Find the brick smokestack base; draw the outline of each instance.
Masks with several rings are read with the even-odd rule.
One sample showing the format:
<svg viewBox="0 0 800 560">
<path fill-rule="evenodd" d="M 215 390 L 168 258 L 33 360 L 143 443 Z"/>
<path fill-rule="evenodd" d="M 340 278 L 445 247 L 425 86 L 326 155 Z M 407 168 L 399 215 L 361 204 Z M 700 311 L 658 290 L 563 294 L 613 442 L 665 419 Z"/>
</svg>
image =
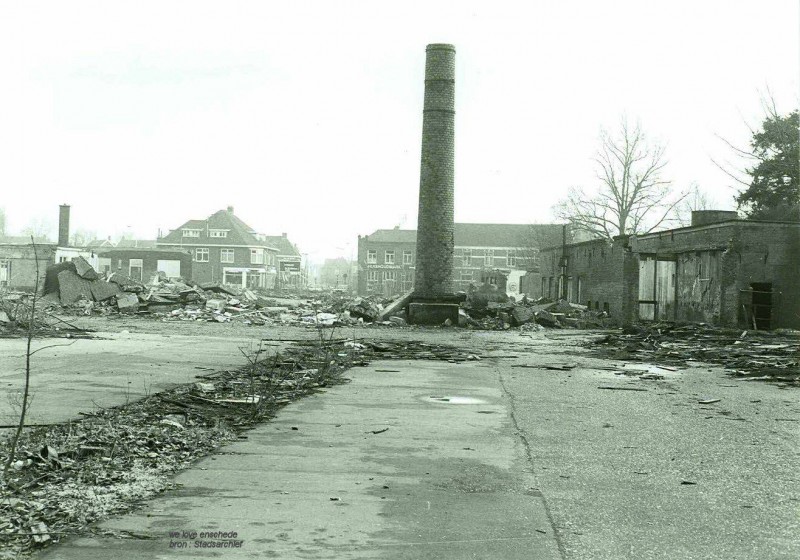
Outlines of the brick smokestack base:
<svg viewBox="0 0 800 560">
<path fill-rule="evenodd" d="M 417 261 L 416 265 L 414 295 L 426 299 L 434 299 L 438 296 L 453 296 L 454 212 L 454 105 L 455 47 L 447 44 L 430 44 L 426 50 L 425 85 L 417 240 Z"/>
<path fill-rule="evenodd" d="M 62 204 L 59 208 L 58 240 L 58 246 L 63 247 L 69 246 L 70 218 L 70 205 Z"/>
</svg>

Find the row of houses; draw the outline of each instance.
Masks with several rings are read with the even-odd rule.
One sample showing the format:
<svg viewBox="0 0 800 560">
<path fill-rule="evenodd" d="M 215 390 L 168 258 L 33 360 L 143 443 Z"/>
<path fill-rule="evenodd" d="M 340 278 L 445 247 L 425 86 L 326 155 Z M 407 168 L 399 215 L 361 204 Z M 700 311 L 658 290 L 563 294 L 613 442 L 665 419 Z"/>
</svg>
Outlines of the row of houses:
<svg viewBox="0 0 800 560">
<path fill-rule="evenodd" d="M 559 242 L 564 235 L 563 226 L 554 224 L 502 224 L 456 223 L 454 227 L 454 266 L 453 283 L 455 291 L 469 291 L 472 287 L 489 282 L 494 283 L 501 277 L 509 294 L 519 294 L 526 291 L 524 282 L 537 283 L 539 250 Z M 357 290 L 360 295 L 379 294 L 390 296 L 412 290 L 416 263 L 416 230 L 394 229 L 378 229 L 374 233 L 358 237 L 358 275 Z"/>
<path fill-rule="evenodd" d="M 189 220 L 167 234 L 154 240 L 138 240 L 124 239 L 114 244 L 110 239 L 91 241 L 77 248 L 69 244 L 69 205 L 61 205 L 59 215 L 59 235 L 57 244 L 42 239 L 32 244 L 30 239 L 18 237 L 0 237 L 0 288 L 24 290 L 31 290 L 36 282 L 37 260 L 42 278 L 47 265 L 83 257 L 98 271 L 108 273 L 120 273 L 144 282 L 158 272 L 199 283 L 213 282 L 246 288 L 264 288 L 297 287 L 305 282 L 299 249 L 289 241 L 285 233 L 279 236 L 269 236 L 258 233 L 235 215 L 232 207 L 216 212 L 204 220 Z"/>
</svg>

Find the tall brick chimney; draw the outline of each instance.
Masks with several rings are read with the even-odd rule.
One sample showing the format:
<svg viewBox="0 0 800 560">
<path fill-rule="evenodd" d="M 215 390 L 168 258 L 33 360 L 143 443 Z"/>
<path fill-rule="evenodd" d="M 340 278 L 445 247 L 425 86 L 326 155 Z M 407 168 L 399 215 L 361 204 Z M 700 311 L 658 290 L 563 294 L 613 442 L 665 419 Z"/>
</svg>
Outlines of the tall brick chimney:
<svg viewBox="0 0 800 560">
<path fill-rule="evenodd" d="M 70 206 L 66 204 L 62 204 L 59 208 L 58 238 L 58 247 L 65 247 L 69 246 L 69 237 L 70 229 L 69 225 L 70 217 Z"/>
<path fill-rule="evenodd" d="M 416 247 L 417 253 L 413 298 L 408 310 L 410 322 L 421 324 L 429 323 L 438 324 L 447 319 L 458 321 L 458 305 L 454 304 L 453 283 L 454 221 L 454 188 L 455 46 L 447 44 L 429 44 L 426 49 L 425 83 L 417 239 Z"/>
<path fill-rule="evenodd" d="M 455 48 L 447 44 L 432 44 L 427 46 L 426 53 L 425 84 L 417 240 L 417 263 L 415 273 L 415 293 L 423 297 L 434 297 L 440 295 L 452 295 L 452 283 L 454 236 L 454 102 Z"/>
</svg>

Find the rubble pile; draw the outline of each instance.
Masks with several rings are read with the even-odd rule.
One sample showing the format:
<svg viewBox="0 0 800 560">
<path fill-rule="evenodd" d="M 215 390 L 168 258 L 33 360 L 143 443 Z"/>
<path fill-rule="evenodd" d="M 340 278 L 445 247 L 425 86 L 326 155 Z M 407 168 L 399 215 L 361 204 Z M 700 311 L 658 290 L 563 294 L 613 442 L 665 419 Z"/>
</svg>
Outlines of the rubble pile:
<svg viewBox="0 0 800 560">
<path fill-rule="evenodd" d="M 732 376 L 779 382 L 800 386 L 800 331 L 762 331 L 725 329 L 702 324 L 687 324 L 659 323 L 626 327 L 621 334 L 610 334 L 591 344 L 603 357 L 631 361 L 642 361 L 684 367 L 696 362 L 718 365 L 728 369 Z"/>
<path fill-rule="evenodd" d="M 52 266 L 47 269 L 44 293 L 46 301 L 60 305 L 71 311 L 87 315 L 116 312 L 152 316 L 164 321 L 239 322 L 250 325 L 295 324 L 332 326 L 379 322 L 388 325 L 405 325 L 404 313 L 400 310 L 383 320 L 383 312 L 394 300 L 373 296 L 352 298 L 342 293 L 314 294 L 316 299 L 287 298 L 284 294 L 270 297 L 267 293 L 212 283 L 190 284 L 158 274 L 145 284 L 120 274 L 100 275 L 82 258 Z"/>
<path fill-rule="evenodd" d="M 515 327 L 524 327 L 528 330 L 539 327 L 556 328 L 603 328 L 607 326 L 607 316 L 606 312 L 589 310 L 586 306 L 563 301 L 553 302 L 542 299 L 531 302 L 524 298 L 519 303 L 507 298 L 503 300 L 486 298 L 483 293 L 476 292 L 468 296 L 462 307 L 467 317 L 462 322 L 462 326 L 475 327 L 496 330 L 503 330 Z"/>
<path fill-rule="evenodd" d="M 89 337 L 90 330 L 80 328 L 59 317 L 54 314 L 54 303 L 37 299 L 34 309 L 33 294 L 20 292 L 5 292 L 0 295 L 0 336 L 16 338 L 27 334 L 32 326 L 32 331 L 35 336 L 78 338 Z"/>
</svg>

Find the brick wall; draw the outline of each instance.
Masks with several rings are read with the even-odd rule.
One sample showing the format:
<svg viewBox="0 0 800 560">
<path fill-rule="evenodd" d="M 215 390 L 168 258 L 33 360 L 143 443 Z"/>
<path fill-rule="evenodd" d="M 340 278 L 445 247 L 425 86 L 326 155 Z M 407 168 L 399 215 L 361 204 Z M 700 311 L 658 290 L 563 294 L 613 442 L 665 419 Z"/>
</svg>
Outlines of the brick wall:
<svg viewBox="0 0 800 560">
<path fill-rule="evenodd" d="M 568 245 L 566 249 L 567 263 L 567 273 L 568 298 L 571 302 L 587 305 L 592 309 L 606 310 L 613 319 L 623 322 L 628 312 L 623 280 L 634 283 L 636 279 L 630 266 L 624 266 L 626 257 L 624 237 L 614 241 L 600 240 Z M 556 300 L 560 299 L 559 288 L 559 280 L 562 273 L 560 266 L 562 251 L 561 246 L 542 250 L 540 254 L 540 271 L 542 286 L 539 291 L 541 296 Z"/>
<path fill-rule="evenodd" d="M 5 261 L 7 274 L 6 285 L 0 287 L 13 290 L 32 291 L 36 284 L 36 271 L 38 258 L 40 290 L 44 285 L 44 280 L 46 268 L 54 263 L 55 247 L 50 245 L 37 244 L 35 255 L 33 247 L 29 245 L 0 245 L 0 261 Z"/>
<path fill-rule="evenodd" d="M 453 198 L 454 178 L 454 99 L 455 49 L 451 45 L 431 44 L 426 51 L 425 90 L 423 122 L 417 242 L 418 251 L 414 292 L 424 297 L 451 294 L 453 290 L 452 274 L 454 242 L 454 202 Z"/>
</svg>

